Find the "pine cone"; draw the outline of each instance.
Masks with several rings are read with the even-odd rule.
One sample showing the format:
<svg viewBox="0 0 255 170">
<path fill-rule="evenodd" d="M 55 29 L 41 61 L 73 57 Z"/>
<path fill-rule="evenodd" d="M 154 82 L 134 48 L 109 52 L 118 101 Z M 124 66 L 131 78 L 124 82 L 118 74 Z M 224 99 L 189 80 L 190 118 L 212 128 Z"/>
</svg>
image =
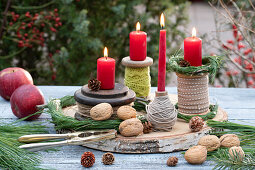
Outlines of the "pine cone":
<svg viewBox="0 0 255 170">
<path fill-rule="evenodd" d="M 113 163 L 115 159 L 114 155 L 112 153 L 108 152 L 108 153 L 103 154 L 102 161 L 105 165 L 109 165 L 113 164 Z"/>
<path fill-rule="evenodd" d="M 183 67 L 189 67 L 190 65 L 190 63 L 189 62 L 185 60 L 181 60 L 179 63 L 180 66 Z"/>
<path fill-rule="evenodd" d="M 143 133 L 146 133 L 144 134 L 152 132 L 153 128 L 152 124 L 150 122 L 147 122 L 143 123 Z"/>
<path fill-rule="evenodd" d="M 189 122 L 189 127 L 191 130 L 191 131 L 195 132 L 200 131 L 203 127 L 204 123 L 202 118 L 198 116 L 195 116 L 191 118 Z"/>
<path fill-rule="evenodd" d="M 167 165 L 170 166 L 176 166 L 178 162 L 178 158 L 176 157 L 169 157 L 167 161 Z"/>
<path fill-rule="evenodd" d="M 81 157 L 81 165 L 82 165 L 87 168 L 93 166 L 93 165 L 95 162 L 95 157 L 93 153 L 91 152 L 84 152 L 84 153 Z"/>
<path fill-rule="evenodd" d="M 96 79 L 92 79 L 88 81 L 88 88 L 92 90 L 92 91 L 96 91 L 100 90 L 101 85 L 101 81 L 100 81 Z"/>
</svg>

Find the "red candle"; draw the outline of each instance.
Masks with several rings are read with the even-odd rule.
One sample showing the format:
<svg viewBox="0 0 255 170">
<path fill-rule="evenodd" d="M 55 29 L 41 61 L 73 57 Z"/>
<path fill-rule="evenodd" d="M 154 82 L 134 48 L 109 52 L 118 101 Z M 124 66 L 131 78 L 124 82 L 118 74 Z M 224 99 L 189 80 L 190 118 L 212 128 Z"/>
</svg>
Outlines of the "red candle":
<svg viewBox="0 0 255 170">
<path fill-rule="evenodd" d="M 104 57 L 99 58 L 97 61 L 97 78 L 100 82 L 101 80 L 101 89 L 113 89 L 115 85 L 115 59 L 108 57 L 108 52 L 106 46 L 104 49 Z"/>
<path fill-rule="evenodd" d="M 166 69 L 166 31 L 167 30 L 163 29 L 165 23 L 164 22 L 164 16 L 162 12 L 160 19 L 160 24 L 162 28 L 162 30 L 160 30 L 159 50 L 158 68 L 158 91 L 161 92 L 165 91 L 165 87 Z"/>
<path fill-rule="evenodd" d="M 193 28 L 192 33 L 192 37 L 189 37 L 184 40 L 184 60 L 188 61 L 189 62 L 191 66 L 201 66 L 202 64 L 202 40 L 200 38 L 196 37 L 196 30 L 197 29 Z"/>
<path fill-rule="evenodd" d="M 140 31 L 140 24 L 141 23 L 137 22 L 136 27 L 136 31 L 131 32 L 129 35 L 130 41 L 130 59 L 136 61 L 142 61 L 146 59 L 147 53 L 147 33 Z"/>
</svg>

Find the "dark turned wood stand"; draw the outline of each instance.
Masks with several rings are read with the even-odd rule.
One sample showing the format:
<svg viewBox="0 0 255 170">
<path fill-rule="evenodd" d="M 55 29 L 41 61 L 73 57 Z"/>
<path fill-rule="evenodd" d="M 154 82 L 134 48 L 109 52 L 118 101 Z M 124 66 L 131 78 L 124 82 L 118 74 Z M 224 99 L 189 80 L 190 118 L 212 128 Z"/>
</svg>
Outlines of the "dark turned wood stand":
<svg viewBox="0 0 255 170">
<path fill-rule="evenodd" d="M 105 90 L 93 91 L 88 88 L 88 85 L 85 85 L 80 89 L 75 92 L 74 97 L 77 103 L 88 109 L 88 110 L 94 106 L 101 103 L 107 103 L 111 104 L 113 108 L 117 108 L 120 106 L 124 105 L 128 105 L 135 101 L 136 96 L 135 92 L 124 85 L 119 83 L 115 83 L 115 88 L 110 90 Z M 80 111 L 76 112 L 75 117 L 79 120 L 81 120 L 84 115 L 85 114 L 81 114 L 78 112 Z M 86 112 L 86 116 L 90 115 Z"/>
</svg>

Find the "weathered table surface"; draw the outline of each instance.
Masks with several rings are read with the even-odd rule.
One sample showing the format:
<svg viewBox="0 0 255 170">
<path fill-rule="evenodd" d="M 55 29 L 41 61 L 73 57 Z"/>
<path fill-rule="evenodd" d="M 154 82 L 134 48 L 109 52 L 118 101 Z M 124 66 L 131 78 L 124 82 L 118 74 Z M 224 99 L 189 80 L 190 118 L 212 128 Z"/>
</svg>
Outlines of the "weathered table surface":
<svg viewBox="0 0 255 170">
<path fill-rule="evenodd" d="M 60 170 L 69 169 L 84 169 L 80 164 L 80 158 L 83 152 L 87 151 L 91 151 L 95 154 L 96 162 L 91 169 L 168 169 L 166 161 L 169 156 L 175 156 L 179 158 L 179 162 L 175 169 L 213 169 L 213 162 L 207 161 L 201 165 L 191 165 L 187 163 L 180 152 L 160 154 L 115 154 L 115 161 L 114 165 L 106 166 L 101 163 L 101 158 L 104 152 L 99 151 L 79 146 L 66 146 L 59 148 L 59 151 L 45 152 L 39 152 L 42 156 L 42 167 L 47 168 L 62 169 Z M 222 108 L 228 112 L 229 118 L 230 121 L 244 124 L 255 124 L 255 89 L 226 88 L 210 88 L 209 91 L 210 95 L 210 99 L 214 98 Z M 68 95 L 72 95 L 78 89 L 82 87 L 78 86 L 39 86 L 43 93 L 47 102 L 50 98 L 59 98 Z M 11 122 L 17 119 L 12 113 L 9 102 L 6 101 L 0 97 L 0 122 Z M 50 120 L 50 116 L 46 114 L 40 115 L 39 121 L 43 121 Z M 176 94 L 178 89 L 172 87 L 167 89 L 170 94 Z M 54 133 L 54 129 L 52 124 L 49 124 L 49 129 L 51 133 Z M 152 88 L 152 92 L 156 90 L 156 88 Z"/>
</svg>

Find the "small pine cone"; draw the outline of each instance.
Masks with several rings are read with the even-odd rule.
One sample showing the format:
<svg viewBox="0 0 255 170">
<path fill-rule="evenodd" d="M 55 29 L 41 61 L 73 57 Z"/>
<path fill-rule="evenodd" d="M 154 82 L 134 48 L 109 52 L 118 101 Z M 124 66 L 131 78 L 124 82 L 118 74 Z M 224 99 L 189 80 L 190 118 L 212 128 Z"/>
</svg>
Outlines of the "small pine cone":
<svg viewBox="0 0 255 170">
<path fill-rule="evenodd" d="M 176 157 L 169 157 L 167 161 L 167 165 L 170 166 L 176 166 L 178 162 L 178 158 Z"/>
<path fill-rule="evenodd" d="M 189 62 L 185 60 L 181 60 L 179 63 L 180 66 L 183 67 L 189 67 L 190 65 L 190 63 Z"/>
<path fill-rule="evenodd" d="M 196 132 L 200 131 L 203 127 L 204 125 L 203 119 L 202 118 L 198 116 L 195 116 L 191 118 L 189 122 L 189 129 L 190 127 L 191 131 Z"/>
<path fill-rule="evenodd" d="M 93 165 L 95 162 L 95 157 L 93 153 L 91 152 L 84 152 L 84 154 L 82 154 L 81 159 L 81 165 L 87 168 L 93 166 Z"/>
<path fill-rule="evenodd" d="M 149 133 L 153 131 L 153 127 L 151 123 L 150 122 L 146 122 L 144 123 L 143 124 L 143 132 L 144 134 Z"/>
<path fill-rule="evenodd" d="M 96 91 L 100 90 L 101 85 L 101 81 L 100 81 L 96 79 L 92 79 L 88 81 L 88 88 L 92 90 L 92 91 Z"/>
<path fill-rule="evenodd" d="M 108 165 L 114 164 L 113 163 L 115 159 L 114 155 L 112 153 L 108 152 L 108 153 L 103 154 L 102 160 L 103 164 Z"/>
</svg>

